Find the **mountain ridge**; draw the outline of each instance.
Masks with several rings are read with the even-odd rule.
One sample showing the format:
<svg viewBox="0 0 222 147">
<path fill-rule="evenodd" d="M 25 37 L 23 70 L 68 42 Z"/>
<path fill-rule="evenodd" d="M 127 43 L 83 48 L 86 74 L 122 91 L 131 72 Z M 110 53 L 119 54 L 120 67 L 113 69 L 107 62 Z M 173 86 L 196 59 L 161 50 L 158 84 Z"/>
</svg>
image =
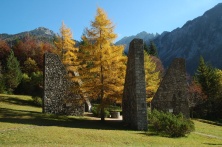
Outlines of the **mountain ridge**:
<svg viewBox="0 0 222 147">
<path fill-rule="evenodd" d="M 218 55 L 222 55 L 222 2 L 211 9 L 207 11 L 202 15 L 192 20 L 187 21 L 183 26 L 172 31 L 161 35 L 154 39 L 155 44 L 157 45 L 159 56 L 165 67 L 168 67 L 173 58 L 181 57 L 186 59 L 188 73 L 193 74 L 197 68 L 200 56 L 203 56 L 206 61 L 215 67 L 222 68 L 222 63 Z"/>
<path fill-rule="evenodd" d="M 220 3 L 208 10 L 201 16 L 196 17 L 192 20 L 188 20 L 180 29 L 179 27 L 169 32 L 166 31 L 159 35 L 151 39 L 156 45 L 158 50 L 158 54 L 165 68 L 167 68 L 171 62 L 175 58 L 185 58 L 186 62 L 187 72 L 192 75 L 194 74 L 197 68 L 199 61 L 200 56 L 203 56 L 206 62 L 217 68 L 222 69 L 222 60 L 220 60 L 222 53 L 222 3 Z M 144 40 L 145 43 L 148 43 L 147 40 Z"/>
<path fill-rule="evenodd" d="M 0 34 L 0 39 L 4 40 L 8 42 L 13 41 L 17 39 L 21 39 L 25 37 L 26 35 L 30 35 L 36 37 L 36 38 L 42 40 L 42 42 L 45 38 L 48 42 L 49 40 L 52 41 L 56 34 L 51 30 L 47 28 L 43 27 L 39 27 L 33 30 L 27 31 L 26 31 L 14 34 L 10 34 L 4 33 Z"/>
</svg>

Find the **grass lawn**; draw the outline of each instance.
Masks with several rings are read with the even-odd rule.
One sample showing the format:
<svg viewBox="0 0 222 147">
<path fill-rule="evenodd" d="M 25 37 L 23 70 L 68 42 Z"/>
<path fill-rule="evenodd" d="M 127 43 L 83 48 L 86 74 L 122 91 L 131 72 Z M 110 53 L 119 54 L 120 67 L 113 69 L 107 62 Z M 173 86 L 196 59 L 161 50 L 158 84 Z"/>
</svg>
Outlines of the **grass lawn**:
<svg viewBox="0 0 222 147">
<path fill-rule="evenodd" d="M 122 125 L 121 121 L 114 121 L 110 120 L 103 123 L 97 120 L 92 120 L 85 117 L 61 116 L 42 114 L 42 108 L 34 106 L 29 96 L 8 95 L 0 94 L 0 146 L 52 146 L 50 147 L 59 146 L 129 146 L 186 146 L 191 147 L 195 146 L 199 147 L 215 145 L 216 146 L 222 146 L 222 126 L 215 125 L 204 122 L 198 120 L 194 120 L 196 131 L 186 137 L 180 138 L 170 138 L 158 136 L 151 132 L 148 132 L 128 130 Z"/>
</svg>

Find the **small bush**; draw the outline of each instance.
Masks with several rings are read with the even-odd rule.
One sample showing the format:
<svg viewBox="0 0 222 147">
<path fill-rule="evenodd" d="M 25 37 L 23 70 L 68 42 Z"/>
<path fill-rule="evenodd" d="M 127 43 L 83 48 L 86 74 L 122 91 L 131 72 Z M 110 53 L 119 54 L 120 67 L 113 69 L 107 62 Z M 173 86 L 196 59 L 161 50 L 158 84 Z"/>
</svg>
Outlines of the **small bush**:
<svg viewBox="0 0 222 147">
<path fill-rule="evenodd" d="M 119 107 L 121 106 L 116 106 L 110 105 L 108 108 L 109 111 L 114 111 L 121 112 L 123 110 Z"/>
<path fill-rule="evenodd" d="M 94 116 L 98 117 L 98 107 L 99 106 L 93 105 L 91 109 L 91 113 L 92 112 Z"/>
<path fill-rule="evenodd" d="M 100 113 L 101 109 L 100 105 L 96 104 L 93 105 L 91 110 L 94 116 L 96 117 L 100 117 L 101 116 Z M 108 117 L 110 115 L 110 111 L 109 113 L 108 109 L 105 108 L 105 112 L 104 110 L 105 114 L 105 117 Z"/>
<path fill-rule="evenodd" d="M 151 114 L 149 114 L 149 122 L 153 129 L 154 130 L 159 134 L 161 134 L 172 137 L 182 137 L 191 132 L 194 131 L 194 123 L 189 119 L 184 118 L 182 114 L 176 115 L 173 114 L 168 112 L 169 113 L 160 112 L 156 110 L 153 110 Z"/>
</svg>

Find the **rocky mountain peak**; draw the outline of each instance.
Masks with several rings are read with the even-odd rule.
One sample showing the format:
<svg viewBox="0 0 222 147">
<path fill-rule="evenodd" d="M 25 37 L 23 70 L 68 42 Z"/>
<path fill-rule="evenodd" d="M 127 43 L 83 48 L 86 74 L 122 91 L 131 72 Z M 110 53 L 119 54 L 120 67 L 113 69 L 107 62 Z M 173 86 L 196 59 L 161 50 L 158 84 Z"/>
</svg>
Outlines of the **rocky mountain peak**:
<svg viewBox="0 0 222 147">
<path fill-rule="evenodd" d="M 31 31 L 30 32 L 30 33 L 35 34 L 42 34 L 54 36 L 55 34 L 53 31 L 48 29 L 44 27 L 39 27 Z"/>
<path fill-rule="evenodd" d="M 162 34 L 154 39 L 155 44 L 156 44 L 158 49 L 159 55 L 165 67 L 167 67 L 174 58 L 179 57 L 185 58 L 187 63 L 187 69 L 188 73 L 193 74 L 197 68 L 200 56 L 203 56 L 206 61 L 215 67 L 222 68 L 222 62 L 220 59 L 222 55 L 222 2 L 211 9 L 205 12 L 203 15 L 196 18 L 185 23 L 182 28 L 178 28 L 168 33 Z"/>
<path fill-rule="evenodd" d="M 12 42 L 17 39 L 20 38 L 18 39 L 24 38 L 27 34 L 32 36 L 38 39 L 43 41 L 46 40 L 44 41 L 49 41 L 51 42 L 56 34 L 51 30 L 48 29 L 44 27 L 39 27 L 35 29 L 34 30 L 22 32 L 17 34 L 10 35 L 8 34 L 0 34 L 0 39 Z"/>
</svg>

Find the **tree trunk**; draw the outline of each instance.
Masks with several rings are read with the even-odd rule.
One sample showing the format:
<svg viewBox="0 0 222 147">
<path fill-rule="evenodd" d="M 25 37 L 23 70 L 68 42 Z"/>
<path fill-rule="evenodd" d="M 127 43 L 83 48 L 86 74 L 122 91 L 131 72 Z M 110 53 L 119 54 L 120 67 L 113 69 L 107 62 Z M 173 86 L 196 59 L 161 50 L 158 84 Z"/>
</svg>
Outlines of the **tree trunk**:
<svg viewBox="0 0 222 147">
<path fill-rule="evenodd" d="M 103 68 L 101 65 L 101 81 L 102 85 L 101 94 L 101 103 L 100 101 L 101 109 L 101 121 L 105 121 L 105 114 L 104 101 L 104 87 L 103 83 L 104 85 L 103 72 Z"/>
<path fill-rule="evenodd" d="M 102 86 L 101 91 L 101 104 L 100 102 L 101 108 L 101 121 L 104 122 L 105 120 L 104 104 L 104 79 L 103 75 L 104 77 L 103 73 L 104 75 L 103 70 L 102 55 L 102 49 L 103 49 L 101 44 L 100 43 L 100 48 L 101 52 L 100 57 L 100 74 L 101 80 L 100 78 Z M 101 33 L 102 33 L 100 29 L 100 36 L 101 38 Z"/>
<path fill-rule="evenodd" d="M 101 115 L 101 121 L 104 122 L 105 120 L 105 116 L 104 107 L 102 105 L 101 109 L 101 113 L 100 111 Z"/>
</svg>

